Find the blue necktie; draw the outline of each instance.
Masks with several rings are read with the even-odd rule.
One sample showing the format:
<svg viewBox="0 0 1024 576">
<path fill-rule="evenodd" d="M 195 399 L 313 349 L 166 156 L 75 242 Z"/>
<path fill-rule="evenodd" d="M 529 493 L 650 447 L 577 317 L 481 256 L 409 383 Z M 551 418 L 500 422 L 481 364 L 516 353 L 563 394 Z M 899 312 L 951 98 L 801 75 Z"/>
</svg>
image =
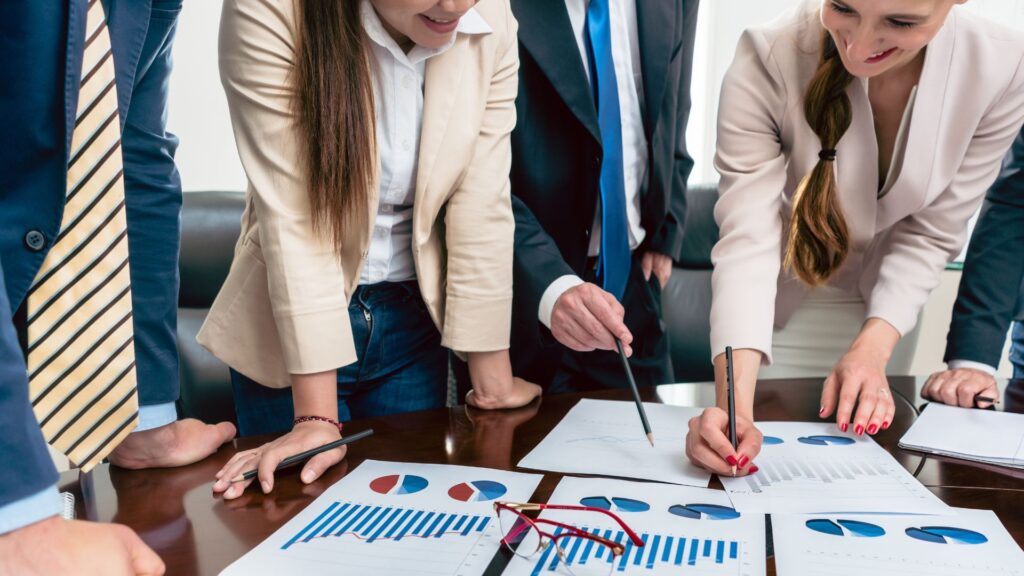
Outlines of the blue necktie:
<svg viewBox="0 0 1024 576">
<path fill-rule="evenodd" d="M 624 177 L 622 134 L 617 82 L 612 54 L 609 0 L 590 0 L 586 17 L 586 35 L 589 41 L 588 51 L 592 85 L 596 94 L 598 117 L 604 155 L 600 175 L 600 185 L 602 214 L 601 243 L 597 276 L 603 288 L 621 301 L 629 275 L 631 259 L 629 244 Z"/>
</svg>

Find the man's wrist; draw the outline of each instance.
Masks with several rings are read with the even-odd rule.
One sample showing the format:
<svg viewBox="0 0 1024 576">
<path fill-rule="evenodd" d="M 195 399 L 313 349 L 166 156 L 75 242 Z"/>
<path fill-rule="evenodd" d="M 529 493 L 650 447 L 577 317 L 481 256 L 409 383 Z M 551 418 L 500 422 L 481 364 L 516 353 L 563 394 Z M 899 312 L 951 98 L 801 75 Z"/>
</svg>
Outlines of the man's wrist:
<svg viewBox="0 0 1024 576">
<path fill-rule="evenodd" d="M 569 274 L 557 278 L 546 288 L 541 298 L 538 308 L 538 319 L 546 328 L 551 329 L 551 320 L 555 305 L 559 297 L 568 290 L 585 282 L 576 275 Z"/>
<path fill-rule="evenodd" d="M 58 515 L 62 512 L 64 504 L 62 499 L 55 486 L 50 486 L 41 491 L 0 507 L 0 536 L 25 527 L 50 517 Z"/>
</svg>

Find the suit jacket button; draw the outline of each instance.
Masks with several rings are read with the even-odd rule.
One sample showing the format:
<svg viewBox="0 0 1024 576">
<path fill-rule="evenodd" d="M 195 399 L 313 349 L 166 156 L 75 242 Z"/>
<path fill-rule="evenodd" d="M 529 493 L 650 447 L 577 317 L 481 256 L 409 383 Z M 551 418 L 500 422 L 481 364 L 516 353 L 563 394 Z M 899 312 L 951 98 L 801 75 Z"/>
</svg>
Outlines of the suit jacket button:
<svg viewBox="0 0 1024 576">
<path fill-rule="evenodd" d="M 24 244 L 31 252 L 41 252 L 46 246 L 46 237 L 41 231 L 34 229 L 27 232 L 24 237 Z"/>
</svg>

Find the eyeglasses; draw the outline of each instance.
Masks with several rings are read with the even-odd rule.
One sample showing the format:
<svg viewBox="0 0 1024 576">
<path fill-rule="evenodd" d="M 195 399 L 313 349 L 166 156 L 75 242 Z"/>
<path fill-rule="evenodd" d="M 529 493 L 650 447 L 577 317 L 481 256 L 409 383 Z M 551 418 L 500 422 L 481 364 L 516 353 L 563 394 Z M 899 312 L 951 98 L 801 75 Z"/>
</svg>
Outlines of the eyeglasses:
<svg viewBox="0 0 1024 576">
<path fill-rule="evenodd" d="M 605 509 L 585 506 L 495 502 L 494 506 L 502 536 L 502 543 L 517 556 L 537 562 L 539 568 L 572 576 L 609 576 L 627 549 L 631 547 L 644 547 L 644 541 L 615 514 Z M 562 510 L 603 514 L 616 522 L 621 529 L 614 537 L 611 530 L 583 529 L 567 524 L 543 518 L 528 518 L 523 511 Z M 625 544 L 621 543 L 624 534 L 629 539 Z M 546 532 L 541 526 L 553 531 Z"/>
</svg>

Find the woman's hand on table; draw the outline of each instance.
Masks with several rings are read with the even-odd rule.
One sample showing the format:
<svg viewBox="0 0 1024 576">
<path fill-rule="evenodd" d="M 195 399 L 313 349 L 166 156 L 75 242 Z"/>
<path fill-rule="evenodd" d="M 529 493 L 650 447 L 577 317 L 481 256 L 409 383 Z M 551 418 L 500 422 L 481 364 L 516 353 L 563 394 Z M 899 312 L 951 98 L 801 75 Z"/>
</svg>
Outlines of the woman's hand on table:
<svg viewBox="0 0 1024 576">
<path fill-rule="evenodd" d="M 513 376 L 508 349 L 490 352 L 469 352 L 468 357 L 469 374 L 474 389 L 466 394 L 465 400 L 467 404 L 476 408 L 488 410 L 518 408 L 529 404 L 543 393 L 541 387 L 520 378 Z"/>
<path fill-rule="evenodd" d="M 705 409 L 701 415 L 690 419 L 686 443 L 686 455 L 692 463 L 705 469 L 723 476 L 733 476 L 732 469 L 735 465 L 737 476 L 749 474 L 759 471 L 753 461 L 761 450 L 763 438 L 761 432 L 755 427 L 752 420 L 737 414 L 736 421 L 737 447 L 734 451 L 728 435 L 729 419 L 726 411 L 716 407 L 710 407 Z"/>
<path fill-rule="evenodd" d="M 934 373 L 928 378 L 921 392 L 921 397 L 934 401 L 967 408 L 978 407 L 987 408 L 993 404 L 989 401 L 982 400 L 974 401 L 977 396 L 995 399 L 1000 395 L 994 376 L 983 371 L 972 368 L 956 368 Z"/>
<path fill-rule="evenodd" d="M 851 430 L 858 436 L 866 432 L 871 435 L 888 428 L 892 423 L 895 412 L 895 405 L 886 375 L 886 366 L 892 351 L 899 339 L 899 333 L 884 321 L 873 318 L 868 320 L 857 339 L 835 366 L 824 383 L 819 414 L 820 418 L 828 418 L 835 412 L 837 426 L 844 432 Z"/>
<path fill-rule="evenodd" d="M 275 470 L 279 463 L 286 458 L 340 439 L 342 435 L 336 426 L 325 422 L 313 421 L 296 424 L 290 432 L 258 448 L 237 453 L 216 475 L 217 480 L 213 486 L 214 493 L 223 493 L 224 499 L 233 499 L 239 497 L 254 479 L 235 482 L 230 481 L 249 470 L 258 469 L 258 478 L 263 492 L 268 493 L 273 491 Z M 308 484 L 316 480 L 329 468 L 340 462 L 346 454 L 347 446 L 341 447 L 315 455 L 304 464 L 300 476 L 303 483 Z"/>
</svg>

